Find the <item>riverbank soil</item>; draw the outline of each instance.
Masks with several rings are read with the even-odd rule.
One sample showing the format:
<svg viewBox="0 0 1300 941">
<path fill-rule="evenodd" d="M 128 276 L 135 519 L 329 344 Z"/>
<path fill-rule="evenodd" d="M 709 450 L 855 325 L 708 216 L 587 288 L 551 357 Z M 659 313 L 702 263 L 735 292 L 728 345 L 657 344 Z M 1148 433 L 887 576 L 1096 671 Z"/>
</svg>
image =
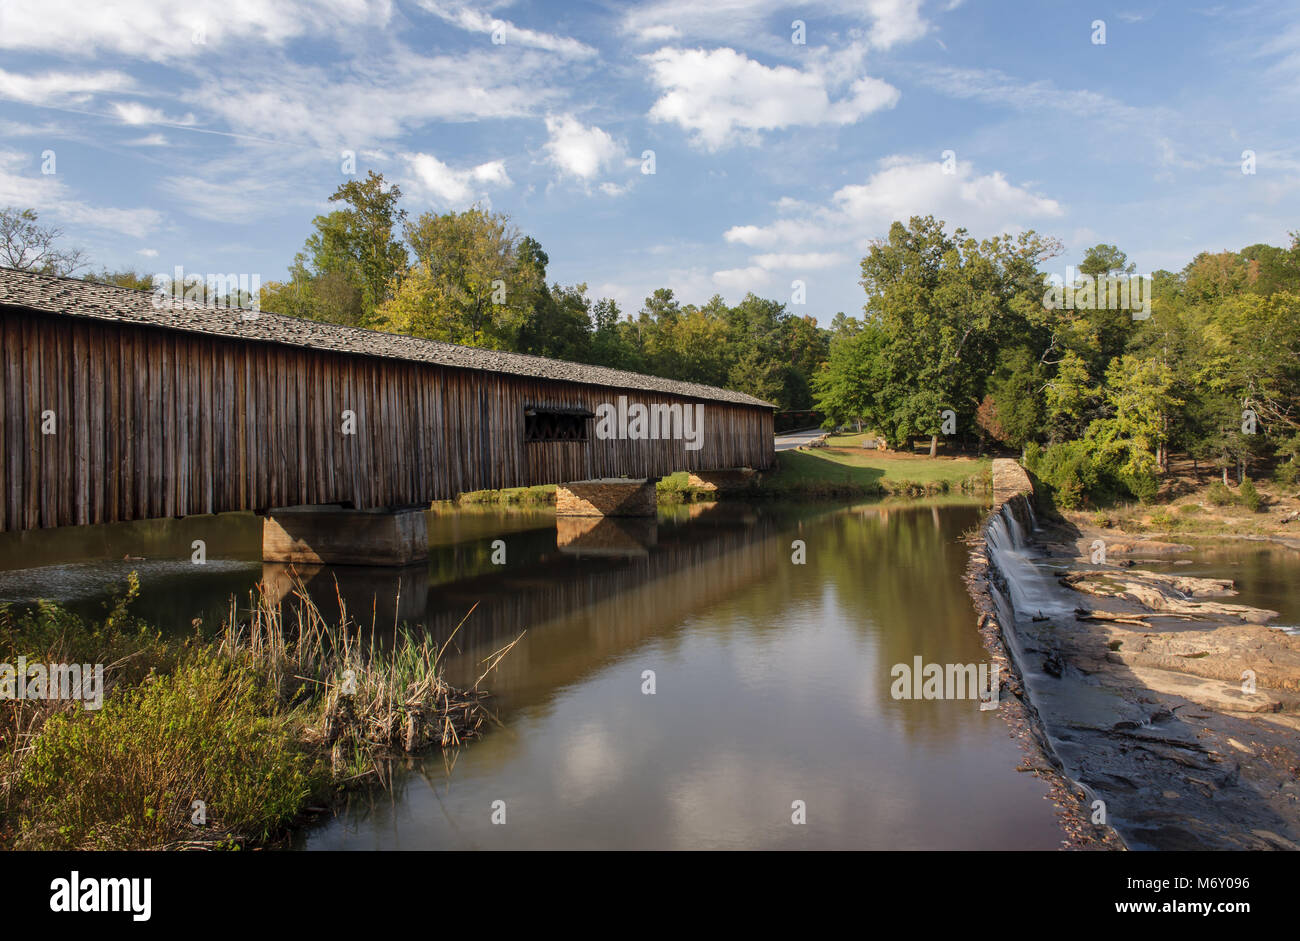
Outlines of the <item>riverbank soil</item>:
<svg viewBox="0 0 1300 941">
<path fill-rule="evenodd" d="M 1060 517 L 1077 526 L 1108 530 L 1107 539 L 1114 539 L 1118 534 L 1156 536 L 1177 541 L 1177 536 L 1222 535 L 1243 538 L 1263 538 L 1300 550 L 1300 484 L 1284 484 L 1272 479 L 1251 480 L 1258 495 L 1258 505 L 1252 509 L 1234 475 L 1229 475 L 1230 483 L 1224 487 L 1219 473 L 1203 464 L 1196 465 L 1189 459 L 1171 459 L 1170 472 L 1164 478 L 1156 501 L 1147 505 L 1137 504 L 1091 511 L 1059 511 Z"/>
<path fill-rule="evenodd" d="M 1231 602 L 1235 587 L 1230 579 L 1191 577 L 1145 567 L 1144 560 L 1163 560 L 1163 568 L 1193 547 L 1086 522 L 1086 513 L 1043 522 L 1030 537 L 1038 568 L 1057 584 L 1041 596 L 1043 610 L 1017 610 L 1010 641 L 1043 738 L 1068 775 L 1104 804 L 1105 817 L 1131 849 L 1300 849 L 1300 638 L 1267 625 L 1277 613 Z M 1164 506 L 1141 510 L 1157 517 Z"/>
</svg>

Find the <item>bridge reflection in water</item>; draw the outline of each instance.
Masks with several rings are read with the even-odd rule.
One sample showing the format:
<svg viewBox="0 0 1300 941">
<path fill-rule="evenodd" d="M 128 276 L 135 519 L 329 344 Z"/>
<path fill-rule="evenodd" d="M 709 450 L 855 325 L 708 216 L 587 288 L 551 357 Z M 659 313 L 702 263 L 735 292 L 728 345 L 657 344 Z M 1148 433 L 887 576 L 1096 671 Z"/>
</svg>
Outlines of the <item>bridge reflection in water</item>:
<svg viewBox="0 0 1300 941">
<path fill-rule="evenodd" d="M 525 634 L 485 683 L 503 726 L 464 749 L 408 762 L 390 794 L 360 799 L 341 818 L 301 837 L 306 847 L 866 847 L 1049 848 L 1060 839 L 1041 783 L 1015 770 L 1021 756 L 999 715 L 962 701 L 901 702 L 890 697 L 890 665 L 909 662 L 976 663 L 985 660 L 961 578 L 967 557 L 961 536 L 980 516 L 976 503 L 938 502 L 802 507 L 725 503 L 675 507 L 652 520 L 563 520 L 546 511 L 461 510 L 429 513 L 429 563 L 396 571 L 326 567 L 298 571 L 311 598 L 329 617 L 340 593 L 354 618 L 386 635 L 405 619 L 448 645 L 444 664 L 453 683 L 472 684 L 492 653 Z M 142 613 L 180 632 L 199 611 L 209 627 L 262 578 L 292 606 L 287 569 L 260 563 L 260 520 L 249 515 L 135 524 L 96 536 L 92 557 L 69 563 L 57 531 L 0 537 L 0 569 L 43 559 L 63 565 L 0 573 L 0 598 L 63 597 L 96 614 L 108 583 L 135 568 L 143 578 Z M 218 532 L 205 567 L 188 563 L 193 532 Z M 487 802 L 498 797 L 510 803 L 510 826 L 491 827 Z M 790 825 L 791 800 L 807 801 L 808 826 Z M 804 542 L 804 565 L 793 559 L 795 540 Z M 654 696 L 642 692 L 647 674 L 658 684 Z M 122 560 L 148 544 L 148 559 Z"/>
<path fill-rule="evenodd" d="M 507 536 L 510 565 L 492 566 L 485 539 L 474 571 L 442 582 L 431 565 L 425 626 L 444 640 L 477 603 L 450 645 L 445 666 L 454 682 L 474 682 L 490 654 L 526 633 L 487 681 L 503 726 L 463 750 L 413 760 L 392 794 L 358 799 L 344 815 L 303 836 L 305 848 L 592 847 L 1051 848 L 1061 839 L 1041 783 L 1015 770 L 1021 757 L 1000 716 L 965 701 L 902 702 L 890 697 L 890 667 L 922 655 L 927 662 L 976 663 L 986 660 L 961 578 L 967 557 L 961 535 L 979 517 L 978 504 L 945 504 L 785 507 L 728 503 L 684 507 L 661 515 L 654 529 L 617 520 Z M 507 827 L 490 824 L 490 803 L 499 798 L 510 807 Z M 808 805 L 807 827 L 789 822 L 796 798 Z M 795 540 L 803 541 L 806 563 L 794 562 Z"/>
</svg>

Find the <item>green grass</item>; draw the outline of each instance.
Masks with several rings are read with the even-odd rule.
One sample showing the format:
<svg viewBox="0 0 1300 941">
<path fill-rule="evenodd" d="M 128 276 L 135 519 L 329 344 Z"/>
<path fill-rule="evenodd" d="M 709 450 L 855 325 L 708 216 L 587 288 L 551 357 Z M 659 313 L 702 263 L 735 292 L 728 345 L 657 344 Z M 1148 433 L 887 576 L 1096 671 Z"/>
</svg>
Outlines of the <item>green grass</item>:
<svg viewBox="0 0 1300 941">
<path fill-rule="evenodd" d="M 456 502 L 462 505 L 496 505 L 519 506 L 537 506 L 554 505 L 556 485 L 540 485 L 536 486 L 477 491 L 461 494 Z"/>
<path fill-rule="evenodd" d="M 311 804 L 325 804 L 346 788 L 387 778 L 389 759 L 433 745 L 448 747 L 478 735 L 487 716 L 478 685 L 465 692 L 448 686 L 438 665 L 440 650 L 427 636 L 402 629 L 381 638 L 367 637 L 348 617 L 341 598 L 338 621 L 327 621 L 298 583 L 292 624 L 279 604 L 259 593 L 242 612 L 234 607 L 218 636 L 170 640 L 130 617 L 126 610 L 139 588 L 133 575 L 126 593 L 115 601 L 103 622 L 91 623 L 46 602 L 27 612 L 0 607 L 0 662 L 14 662 L 19 655 L 44 663 L 103 663 L 106 695 L 101 709 L 85 709 L 78 700 L 0 700 L 0 849 L 150 849 L 188 846 L 229 847 L 262 844 L 276 837 Z M 205 826 L 194 826 L 195 801 L 205 804 Z M 480 682 L 509 648 L 495 653 Z"/>
<path fill-rule="evenodd" d="M 20 816 L 20 845 L 49 849 L 106 849 L 166 846 L 187 835 L 196 799 L 211 809 L 210 832 L 237 834 L 254 841 L 265 840 L 295 816 L 310 797 L 329 786 L 328 768 L 297 741 L 294 712 L 281 706 L 273 689 L 254 671 L 205 650 L 174 671 L 110 697 L 101 712 L 65 711 L 49 717 L 23 761 L 17 788 L 26 797 Z"/>
<path fill-rule="evenodd" d="M 810 499 L 845 496 L 925 495 L 955 491 L 982 492 L 990 487 L 991 460 L 961 457 L 916 455 L 863 449 L 860 444 L 865 435 L 847 435 L 828 438 L 829 447 L 776 453 L 777 468 L 756 476 L 750 489 L 724 495 Z M 555 505 L 554 485 L 473 492 L 459 496 L 458 503 L 464 506 L 532 506 Z M 710 502 L 719 499 L 719 493 L 690 486 L 688 472 L 678 472 L 659 479 L 655 490 L 662 503 Z"/>
<path fill-rule="evenodd" d="M 940 493 L 956 490 L 981 491 L 987 488 L 992 463 L 986 459 L 938 457 L 932 458 L 863 449 L 858 445 L 861 435 L 830 438 L 831 447 L 796 451 L 777 452 L 777 470 L 763 474 L 758 486 L 760 492 L 777 495 L 794 494 L 810 496 L 844 494 L 914 494 Z"/>
</svg>

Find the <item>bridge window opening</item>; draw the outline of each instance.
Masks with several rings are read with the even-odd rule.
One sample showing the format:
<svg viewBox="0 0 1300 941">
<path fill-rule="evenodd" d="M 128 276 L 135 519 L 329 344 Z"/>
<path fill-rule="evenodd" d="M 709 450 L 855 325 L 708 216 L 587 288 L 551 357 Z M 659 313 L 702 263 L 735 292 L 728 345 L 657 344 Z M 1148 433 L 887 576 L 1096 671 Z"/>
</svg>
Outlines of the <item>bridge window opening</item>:
<svg viewBox="0 0 1300 941">
<path fill-rule="evenodd" d="M 567 441 L 584 442 L 588 440 L 588 420 L 594 417 L 594 412 L 580 408 L 529 406 L 524 410 L 524 441 L 529 442 L 550 442 Z"/>
</svg>

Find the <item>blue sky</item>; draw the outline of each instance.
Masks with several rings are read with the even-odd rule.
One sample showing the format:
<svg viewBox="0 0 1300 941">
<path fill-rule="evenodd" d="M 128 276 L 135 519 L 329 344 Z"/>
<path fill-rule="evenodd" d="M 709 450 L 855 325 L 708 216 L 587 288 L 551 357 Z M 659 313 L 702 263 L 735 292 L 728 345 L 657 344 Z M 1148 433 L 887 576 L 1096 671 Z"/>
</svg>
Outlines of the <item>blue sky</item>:
<svg viewBox="0 0 1300 941">
<path fill-rule="evenodd" d="M 873 0 L 805 2 L 658 0 L 640 4 L 331 0 L 0 0 L 0 205 L 34 206 L 100 267 L 254 274 L 278 280 L 341 181 L 344 150 L 402 187 L 411 214 L 483 205 L 506 213 L 548 250 L 551 280 L 587 283 L 591 297 L 612 296 L 633 313 L 652 289 L 668 285 L 686 302 L 756 293 L 789 302 L 795 279 L 806 284 L 806 303 L 790 309 L 827 322 L 836 311 L 861 312 L 858 259 L 894 218 L 930 212 L 979 236 L 1031 228 L 1061 238 L 1067 253 L 1049 264 L 1061 272 L 1096 241 L 1117 243 L 1143 271 L 1181 267 L 1197 252 L 1288 241 L 1300 220 L 1300 4 L 1244 4 Z M 1241 172 L 1247 150 L 1254 152 L 1255 173 Z M 796 19 L 804 23 L 804 44 L 792 42 Z M 654 152 L 654 174 L 642 172 L 646 150 Z"/>
</svg>

